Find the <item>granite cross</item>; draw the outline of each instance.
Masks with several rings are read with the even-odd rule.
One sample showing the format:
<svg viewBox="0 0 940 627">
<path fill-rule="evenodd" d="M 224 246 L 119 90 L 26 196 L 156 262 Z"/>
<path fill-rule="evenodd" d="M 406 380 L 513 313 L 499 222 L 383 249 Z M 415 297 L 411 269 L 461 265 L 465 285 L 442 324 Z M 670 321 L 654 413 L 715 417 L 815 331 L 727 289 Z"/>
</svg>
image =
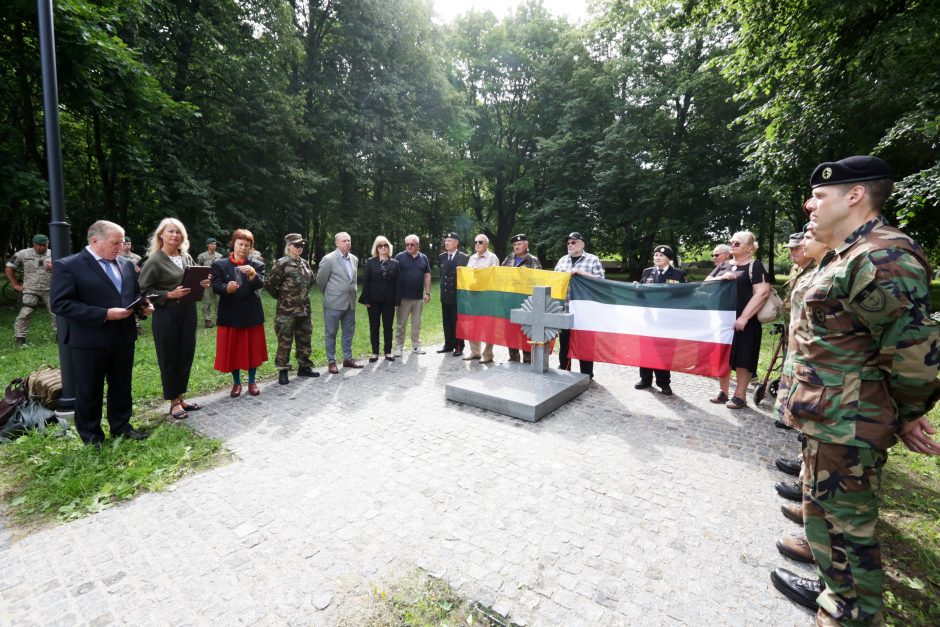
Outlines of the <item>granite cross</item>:
<svg viewBox="0 0 940 627">
<path fill-rule="evenodd" d="M 539 286 L 533 288 L 533 295 L 524 302 L 521 309 L 513 309 L 510 313 L 510 322 L 522 325 L 523 333 L 529 337 L 532 348 L 531 362 L 533 372 L 540 374 L 546 371 L 544 346 L 554 338 L 560 329 L 570 329 L 573 315 L 564 313 L 560 305 L 551 299 L 551 287 Z"/>
</svg>

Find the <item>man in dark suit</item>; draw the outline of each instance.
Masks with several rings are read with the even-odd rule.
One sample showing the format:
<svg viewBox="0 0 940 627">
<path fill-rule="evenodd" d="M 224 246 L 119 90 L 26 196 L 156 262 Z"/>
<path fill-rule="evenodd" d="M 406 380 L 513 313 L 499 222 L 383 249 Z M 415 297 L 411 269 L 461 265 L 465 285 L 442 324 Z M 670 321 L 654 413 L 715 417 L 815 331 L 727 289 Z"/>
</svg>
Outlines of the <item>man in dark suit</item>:
<svg viewBox="0 0 940 627">
<path fill-rule="evenodd" d="M 453 356 L 459 356 L 463 355 L 464 341 L 456 337 L 457 315 L 457 267 L 466 266 L 468 261 L 468 256 L 458 250 L 459 242 L 459 236 L 455 231 L 447 234 L 444 240 L 445 252 L 439 256 L 440 280 L 440 295 L 445 342 L 444 346 L 436 352 L 441 353 L 453 351 Z"/>
<path fill-rule="evenodd" d="M 119 225 L 103 220 L 94 223 L 88 230 L 88 246 L 79 253 L 54 261 L 50 295 L 53 311 L 68 321 L 63 342 L 69 346 L 72 359 L 75 395 L 75 426 L 85 445 L 100 445 L 104 439 L 101 421 L 104 382 L 108 384 L 107 401 L 109 426 L 113 438 L 121 436 L 137 440 L 144 440 L 149 434 L 135 430 L 130 424 L 132 406 L 131 389 L 135 344 L 137 337 L 134 314 L 138 308 L 146 315 L 153 311 L 152 305 L 132 306 L 141 296 L 134 264 L 120 254 L 123 248 L 124 230 Z"/>
<path fill-rule="evenodd" d="M 654 266 L 648 268 L 643 271 L 640 282 L 646 284 L 674 284 L 687 282 L 685 272 L 670 265 L 675 256 L 673 250 L 668 246 L 661 245 L 654 249 L 653 258 Z M 654 369 L 640 367 L 640 381 L 634 386 L 637 390 L 652 387 L 654 374 L 656 380 L 656 384 L 664 395 L 672 395 L 671 384 L 671 372 L 667 370 Z"/>
</svg>

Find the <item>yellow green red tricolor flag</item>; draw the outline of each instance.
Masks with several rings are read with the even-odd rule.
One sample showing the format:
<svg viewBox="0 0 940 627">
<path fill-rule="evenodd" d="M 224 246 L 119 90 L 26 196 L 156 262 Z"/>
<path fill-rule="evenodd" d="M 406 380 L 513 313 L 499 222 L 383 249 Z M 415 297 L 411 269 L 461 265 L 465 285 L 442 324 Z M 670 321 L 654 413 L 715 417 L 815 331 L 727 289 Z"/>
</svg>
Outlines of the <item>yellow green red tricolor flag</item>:
<svg viewBox="0 0 940 627">
<path fill-rule="evenodd" d="M 676 371 L 707 376 L 727 375 L 734 328 L 736 295 L 734 283 L 725 281 L 698 283 L 647 285 L 606 280 L 566 273 L 522 268 L 496 267 L 477 270 L 461 267 L 458 271 L 458 311 L 457 336 L 467 340 L 480 341 L 527 350 L 529 346 L 520 326 L 510 322 L 510 311 L 520 307 L 535 286 L 550 286 L 553 298 L 563 305 L 567 295 L 569 313 L 573 314 L 569 352 L 571 358 Z"/>
<path fill-rule="evenodd" d="M 521 307 L 523 301 L 531 295 L 534 286 L 546 286 L 551 288 L 551 296 L 563 306 L 566 296 L 571 275 L 552 271 L 498 266 L 476 270 L 459 266 L 457 276 L 457 303 L 458 309 L 457 336 L 466 340 L 486 342 L 518 349 L 529 350 L 528 340 L 521 330 L 521 326 L 510 322 L 510 311 Z"/>
</svg>

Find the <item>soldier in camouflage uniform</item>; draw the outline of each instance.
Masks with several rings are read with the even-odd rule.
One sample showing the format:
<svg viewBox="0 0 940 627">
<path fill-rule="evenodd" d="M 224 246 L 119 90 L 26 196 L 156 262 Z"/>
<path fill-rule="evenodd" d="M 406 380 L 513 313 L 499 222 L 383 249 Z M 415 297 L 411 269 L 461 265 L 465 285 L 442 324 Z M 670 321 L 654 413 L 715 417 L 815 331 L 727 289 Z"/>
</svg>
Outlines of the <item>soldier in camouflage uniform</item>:
<svg viewBox="0 0 940 627">
<path fill-rule="evenodd" d="M 813 266 L 813 260 L 804 254 L 803 245 L 803 232 L 798 232 L 790 235 L 788 242 L 785 246 L 789 249 L 792 264 L 787 281 L 785 285 L 785 294 L 783 299 L 784 319 L 788 321 L 790 319 L 791 305 L 791 295 L 800 277 L 806 274 Z"/>
<path fill-rule="evenodd" d="M 274 363 L 279 372 L 279 384 L 289 384 L 290 356 L 292 344 L 296 343 L 296 356 L 298 363 L 298 376 L 309 377 L 318 377 L 319 373 L 312 370 L 311 353 L 312 328 L 309 292 L 314 278 L 309 264 L 300 256 L 306 243 L 300 234 L 292 233 L 285 236 L 285 256 L 275 262 L 265 282 L 265 288 L 277 301 L 275 320 L 275 328 L 278 346 Z"/>
<path fill-rule="evenodd" d="M 56 319 L 51 310 L 50 301 L 50 290 L 52 261 L 50 252 L 48 248 L 49 240 L 46 235 L 38 234 L 33 237 L 33 246 L 19 251 L 10 258 L 5 267 L 7 277 L 14 289 L 22 294 L 22 306 L 14 322 L 14 335 L 16 344 L 21 346 L 26 344 L 31 317 L 42 300 L 49 312 L 53 331 L 56 332 Z M 21 284 L 17 279 L 17 272 L 24 278 Z"/>
<path fill-rule="evenodd" d="M 501 265 L 508 267 L 524 267 L 532 269 L 542 269 L 541 265 L 537 257 L 528 252 L 528 240 L 526 234 L 518 234 L 509 239 L 513 247 L 513 253 L 506 256 Z M 509 354 L 509 361 L 520 362 L 520 350 L 513 348 L 508 348 Z M 523 363 L 530 363 L 531 359 L 531 351 L 523 351 Z"/>
<path fill-rule="evenodd" d="M 212 315 L 213 306 L 218 312 L 218 302 L 219 296 L 211 289 L 203 290 L 202 305 L 202 312 L 205 328 L 213 328 Z M 217 240 L 211 237 L 206 240 L 207 251 L 201 253 L 197 256 L 196 263 L 201 266 L 211 266 L 215 260 L 222 258 L 221 254 L 217 252 Z"/>
<path fill-rule="evenodd" d="M 810 179 L 816 204 L 810 227 L 817 239 L 833 248 L 812 276 L 795 317 L 791 385 L 778 396 L 784 408 L 784 422 L 803 432 L 803 523 L 820 578 L 817 583 L 780 568 L 771 573 L 774 586 L 792 600 L 807 607 L 818 607 L 817 625 L 884 625 L 880 547 L 873 534 L 878 519 L 880 475 L 890 448 L 900 438 L 910 450 L 940 456 L 940 445 L 929 437 L 935 431 L 924 415 L 940 398 L 940 326 L 930 318 L 929 266 L 919 245 L 900 231 L 887 225 L 879 214 L 893 187 L 891 171 L 883 160 L 866 156 L 819 164 Z"/>
<path fill-rule="evenodd" d="M 135 271 L 139 273 L 140 271 L 141 256 L 133 252 L 132 247 L 132 241 L 130 237 L 125 236 L 121 255 L 130 260 L 135 265 Z"/>
</svg>

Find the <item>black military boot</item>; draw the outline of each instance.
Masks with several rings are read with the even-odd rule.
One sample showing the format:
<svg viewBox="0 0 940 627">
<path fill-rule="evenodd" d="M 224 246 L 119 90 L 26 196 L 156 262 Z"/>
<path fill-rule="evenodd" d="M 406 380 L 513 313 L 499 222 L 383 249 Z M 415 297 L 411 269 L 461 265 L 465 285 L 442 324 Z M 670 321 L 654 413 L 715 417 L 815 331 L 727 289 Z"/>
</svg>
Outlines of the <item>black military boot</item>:
<svg viewBox="0 0 940 627">
<path fill-rule="evenodd" d="M 279 376 L 278 383 L 281 385 L 285 385 L 289 383 L 288 370 L 279 370 Z"/>
<path fill-rule="evenodd" d="M 802 487 L 800 483 L 796 482 L 784 482 L 782 481 L 775 484 L 775 488 L 779 495 L 789 500 L 801 502 L 802 500 Z"/>
<path fill-rule="evenodd" d="M 24 337 L 15 337 L 15 342 L 17 346 L 24 346 L 26 343 L 26 338 Z"/>
<path fill-rule="evenodd" d="M 297 372 L 297 376 L 302 377 L 319 377 L 320 373 L 307 366 L 302 366 L 304 367 L 299 367 Z"/>
</svg>

